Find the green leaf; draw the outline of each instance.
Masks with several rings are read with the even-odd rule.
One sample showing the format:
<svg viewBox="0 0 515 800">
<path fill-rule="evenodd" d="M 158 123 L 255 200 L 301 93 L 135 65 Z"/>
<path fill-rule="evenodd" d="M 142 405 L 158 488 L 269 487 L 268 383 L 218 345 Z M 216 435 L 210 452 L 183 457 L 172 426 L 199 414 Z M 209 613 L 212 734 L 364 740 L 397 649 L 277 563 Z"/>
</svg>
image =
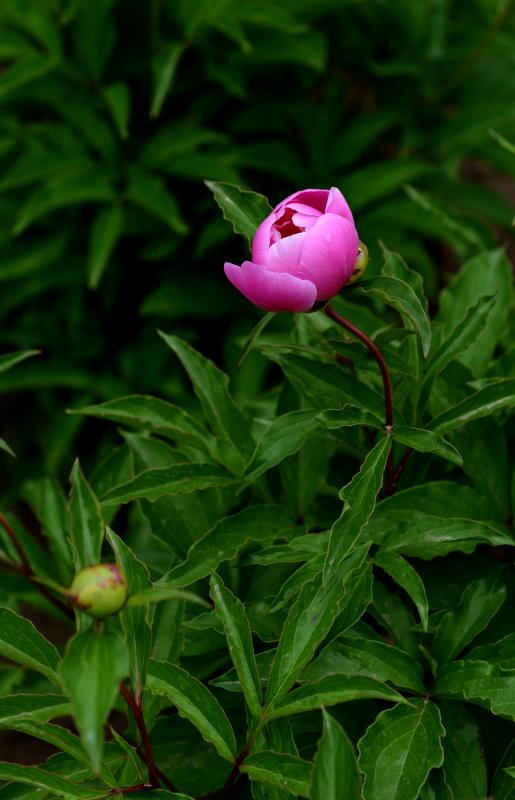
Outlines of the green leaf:
<svg viewBox="0 0 515 800">
<path fill-rule="evenodd" d="M 411 705 L 398 705 L 379 714 L 358 744 L 360 769 L 364 775 L 364 783 L 362 791 L 364 800 L 417 800 L 421 788 L 425 782 L 431 769 L 440 766 L 443 760 L 443 752 L 441 740 L 445 733 L 441 723 L 438 708 L 432 702 L 422 699 L 412 701 Z"/>
<path fill-rule="evenodd" d="M 4 762 L 0 762 L 0 780 L 25 784 L 43 789 L 60 797 L 70 797 L 82 800 L 92 800 L 106 796 L 110 791 L 105 787 L 95 790 L 78 785 L 56 774 L 37 767 Z"/>
<path fill-rule="evenodd" d="M 401 556 L 397 552 L 380 550 L 374 558 L 374 563 L 382 569 L 400 586 L 405 590 L 417 607 L 424 630 L 427 630 L 428 622 L 428 602 L 424 585 L 420 577 L 413 567 Z"/>
<path fill-rule="evenodd" d="M 499 640 L 488 644 L 478 646 L 474 648 L 466 654 L 466 658 L 473 661 L 486 661 L 507 670 L 515 670 L 515 633 L 510 633 Z"/>
<path fill-rule="evenodd" d="M 279 702 L 275 703 L 273 708 L 265 713 L 268 719 L 273 719 L 313 710 L 314 709 L 362 699 L 379 699 L 394 702 L 403 702 L 402 696 L 394 689 L 387 685 L 367 676 L 347 674 L 329 675 L 315 682 L 305 684 L 289 693 Z"/>
<path fill-rule="evenodd" d="M 186 586 L 201 578 L 205 577 L 221 563 L 233 558 L 246 546 L 253 542 L 266 542 L 286 535 L 293 526 L 293 522 L 285 509 L 280 506 L 265 505 L 246 508 L 232 516 L 221 519 L 204 537 L 192 545 L 185 561 L 166 573 L 157 586 L 164 588 Z"/>
<path fill-rule="evenodd" d="M 124 213 L 122 207 L 118 205 L 113 205 L 99 211 L 94 220 L 90 233 L 89 250 L 87 264 L 87 280 L 89 289 L 97 289 L 115 247 L 121 235 L 124 221 Z"/>
<path fill-rule="evenodd" d="M 171 42 L 161 48 L 152 61 L 152 67 L 153 87 L 150 117 L 154 119 L 158 117 L 161 111 L 165 99 L 171 88 L 179 61 L 185 48 L 184 44 L 180 42 Z"/>
<path fill-rule="evenodd" d="M 488 794 L 488 778 L 479 725 L 475 717 L 467 707 L 462 703 L 450 701 L 440 701 L 439 706 L 442 717 L 442 722 L 446 732 L 443 742 L 444 752 L 444 759 L 443 768 L 445 779 L 455 798 L 463 797 L 472 800 L 484 800 Z"/>
<path fill-rule="evenodd" d="M 424 355 L 428 355 L 431 343 L 431 329 L 428 317 L 418 297 L 412 287 L 404 281 L 397 278 L 382 275 L 366 281 L 362 281 L 348 290 L 351 297 L 355 295 L 376 298 L 391 306 L 411 321 L 418 333 Z"/>
<path fill-rule="evenodd" d="M 33 356 L 41 354 L 41 350 L 26 350 L 22 351 L 19 351 L 6 354 L 0 356 L 0 373 L 10 369 L 17 364 Z"/>
<path fill-rule="evenodd" d="M 71 487 L 69 510 L 70 518 L 70 537 L 74 559 L 77 569 L 100 563 L 102 545 L 105 531 L 105 527 L 98 501 L 81 471 L 78 459 L 76 459 L 70 475 Z"/>
<path fill-rule="evenodd" d="M 161 220 L 171 228 L 176 234 L 183 235 L 188 232 L 188 227 L 184 220 L 178 203 L 174 195 L 168 191 L 165 184 L 161 179 L 141 169 L 132 168 L 129 175 L 129 184 L 127 190 L 127 198 L 137 206 L 142 208 L 150 214 Z"/>
<path fill-rule="evenodd" d="M 463 594 L 460 605 L 446 613 L 436 629 L 432 650 L 433 657 L 441 664 L 451 661 L 485 628 L 507 598 L 506 584 L 490 575 L 470 583 Z"/>
<path fill-rule="evenodd" d="M 275 312 L 268 312 L 262 317 L 254 327 L 243 348 L 242 353 L 238 362 L 238 368 L 241 368 L 248 355 L 264 329 L 275 316 Z"/>
<path fill-rule="evenodd" d="M 471 554 L 479 544 L 484 543 L 492 545 L 504 545 L 513 546 L 513 540 L 509 534 L 502 531 L 490 524 L 467 518 L 448 518 L 441 516 L 420 515 L 414 516 L 411 520 L 404 518 L 401 524 L 393 527 L 384 537 L 381 542 L 382 550 L 397 551 L 409 556 L 427 559 L 445 555 L 450 552 L 458 550 Z"/>
<path fill-rule="evenodd" d="M 360 779 L 356 757 L 352 743 L 343 729 L 336 720 L 323 709 L 323 729 L 322 736 L 318 743 L 312 780 L 310 797 L 314 800 L 357 800 L 360 786 Z"/>
<path fill-rule="evenodd" d="M 324 584 L 328 581 L 330 577 L 338 568 L 342 560 L 358 540 L 362 531 L 374 509 L 377 495 L 382 485 L 384 472 L 391 446 L 391 438 L 387 436 L 381 438 L 368 454 L 359 471 L 346 486 L 341 489 L 340 496 L 344 501 L 344 507 L 341 516 L 334 524 L 331 531 L 324 570 Z"/>
<path fill-rule="evenodd" d="M 16 457 L 15 453 L 14 452 L 4 440 L 0 438 L 0 450 L 7 452 L 10 456 Z"/>
<path fill-rule="evenodd" d="M 10 696 L 0 697 L 0 726 L 7 728 L 12 724 L 20 721 L 35 720 L 46 721 L 58 717 L 69 715 L 70 706 L 66 698 L 59 695 L 45 694 L 18 694 Z"/>
<path fill-rule="evenodd" d="M 240 600 L 227 589 L 219 576 L 213 573 L 211 577 L 211 596 L 214 603 L 216 613 L 223 624 L 230 655 L 237 672 L 244 695 L 251 714 L 258 717 L 261 712 L 262 692 L 254 654 L 251 631 L 244 607 Z"/>
<path fill-rule="evenodd" d="M 248 470 L 250 470 L 245 479 L 247 485 L 265 472 L 299 450 L 308 437 L 319 430 L 327 429 L 334 430 L 344 427 L 367 425 L 374 427 L 379 427 L 375 417 L 362 409 L 349 405 L 339 409 L 323 411 L 316 409 L 305 409 L 292 411 L 274 419 L 259 442 Z"/>
<path fill-rule="evenodd" d="M 224 219 L 231 223 L 235 232 L 244 235 L 250 246 L 257 228 L 261 223 L 272 211 L 267 199 L 262 195 L 239 187 L 231 183 L 212 181 L 205 181 L 206 185 L 212 192 L 217 203 L 223 214 Z"/>
<path fill-rule="evenodd" d="M 67 540 L 68 518 L 66 499 L 58 481 L 52 477 L 46 477 L 38 480 L 26 482 L 23 487 L 24 498 L 28 501 L 42 526 L 42 530 L 48 541 L 52 552 L 56 560 L 56 569 L 65 585 L 70 585 L 73 574 L 73 563 L 69 545 Z"/>
<path fill-rule="evenodd" d="M 467 308 L 463 318 L 455 325 L 446 328 L 444 340 L 434 353 L 432 353 L 427 365 L 427 370 L 422 388 L 423 406 L 425 406 L 434 378 L 457 356 L 467 352 L 484 330 L 496 300 L 494 296 L 484 294 L 472 308 Z M 456 319 L 459 309 L 454 309 L 451 323 Z"/>
<path fill-rule="evenodd" d="M 148 469 L 140 473 L 127 483 L 114 487 L 101 498 L 101 503 L 107 506 L 125 504 L 141 497 L 153 502 L 164 496 L 188 493 L 211 488 L 219 488 L 235 484 L 238 480 L 232 475 L 216 465 L 186 462 L 173 465 L 167 468 Z"/>
<path fill-rule="evenodd" d="M 147 683 L 149 688 L 153 693 L 165 696 L 176 706 L 180 715 L 187 718 L 198 730 L 206 741 L 212 743 L 220 756 L 232 763 L 236 755 L 236 744 L 233 729 L 224 711 L 210 691 L 198 680 L 179 667 L 170 663 L 151 661 L 149 665 Z"/>
<path fill-rule="evenodd" d="M 61 668 L 61 676 L 64 688 L 71 701 L 74 718 L 86 751 L 91 761 L 94 770 L 97 774 L 101 769 L 103 746 L 103 727 L 112 708 L 117 694 L 119 681 L 127 675 L 129 668 L 129 662 L 126 644 L 119 633 L 102 628 L 93 627 L 77 634 L 68 642 Z"/>
<path fill-rule="evenodd" d="M 195 603 L 211 610 L 211 605 L 196 594 L 173 587 L 161 586 L 157 585 L 145 590 L 131 594 L 124 608 L 133 608 L 161 602 L 168 600 L 174 600 Z"/>
<path fill-rule="evenodd" d="M 432 419 L 428 427 L 432 430 L 443 435 L 456 428 L 465 425 L 472 420 L 488 416 L 503 408 L 515 406 L 515 379 L 507 379 L 494 382 L 482 388 L 476 392 Z"/>
<path fill-rule="evenodd" d="M 154 397 L 142 395 L 130 395 L 112 400 L 96 405 L 73 409 L 68 413 L 81 414 L 111 421 L 157 433 L 165 437 L 178 441 L 184 441 L 204 450 L 208 449 L 207 442 L 209 435 L 208 431 L 193 417 L 181 408 Z"/>
<path fill-rule="evenodd" d="M 89 761 L 78 737 L 60 725 L 52 724 L 50 722 L 39 719 L 22 719 L 11 722 L 8 727 L 10 729 L 38 739 L 49 744 L 70 755 L 78 762 L 83 764 L 89 768 Z"/>
<path fill-rule="evenodd" d="M 110 113 L 119 135 L 121 139 L 127 139 L 129 135 L 128 130 L 128 126 L 131 108 L 131 96 L 130 91 L 126 83 L 118 82 L 107 86 L 103 89 L 102 94 Z"/>
<path fill-rule="evenodd" d="M 310 798 L 310 792 L 311 774 L 313 766 L 311 762 L 305 761 L 293 755 L 268 751 L 263 751 L 247 757 L 240 769 L 247 774 L 252 781 L 260 781 L 271 784 L 287 791 L 295 796 Z"/>
<path fill-rule="evenodd" d="M 453 326 L 454 320 L 464 318 L 464 325 L 469 315 L 471 324 L 474 313 L 478 315 L 481 304 L 487 305 L 482 295 L 491 295 L 490 311 L 485 310 L 484 315 L 488 315 L 487 324 L 478 325 L 475 337 L 470 336 L 470 345 L 460 357 L 460 361 L 470 368 L 474 375 L 479 376 L 483 374 L 491 361 L 495 348 L 501 337 L 507 324 L 514 300 L 512 267 L 503 248 L 481 253 L 465 263 L 452 282 L 445 288 L 440 297 L 440 310 L 437 319 Z M 449 338 L 453 336 L 452 327 L 447 329 Z"/>
<path fill-rule="evenodd" d="M 254 442 L 250 433 L 248 423 L 230 395 L 228 377 L 211 362 L 185 342 L 177 337 L 160 333 L 167 345 L 174 351 L 187 372 L 210 426 L 219 439 L 220 461 L 241 474 L 250 460 L 254 450 Z"/>
<path fill-rule="evenodd" d="M 434 697 L 446 697 L 465 700 L 489 709 L 492 713 L 515 720 L 515 673 L 511 671 L 506 671 L 496 665 L 481 661 L 474 661 L 466 659 L 445 664 L 438 672 L 436 685 L 433 690 Z"/>
<path fill-rule="evenodd" d="M 349 596 L 345 586 L 354 570 L 360 570 L 367 553 L 368 547 L 360 547 L 340 563 L 339 567 L 333 570 L 326 584 L 322 585 L 318 577 L 304 585 L 290 611 L 284 625 L 269 679 L 266 701 L 268 709 L 277 704 L 283 697 L 296 680 L 301 670 L 312 657 L 316 648 L 324 639 Z"/>
<path fill-rule="evenodd" d="M 393 439 L 398 442 L 407 446 L 419 452 L 430 453 L 437 455 L 462 467 L 463 460 L 458 450 L 441 436 L 431 431 L 419 428 L 403 426 L 395 426 L 392 433 Z"/>
<path fill-rule="evenodd" d="M 145 681 L 147 663 L 150 656 L 152 640 L 151 630 L 146 607 L 130 607 L 126 604 L 119 616 L 129 652 L 129 658 L 131 685 L 137 702 L 142 694 Z M 113 531 L 107 528 L 107 537 L 115 555 L 116 559 L 127 579 L 129 590 L 129 596 L 143 592 L 151 586 L 148 568 L 136 557 L 132 551 Z"/>
<path fill-rule="evenodd" d="M 298 678 L 299 682 L 314 681 L 327 676 L 338 674 L 347 677 L 354 673 L 370 677 L 381 682 L 387 681 L 395 685 L 417 692 L 425 692 L 421 666 L 412 656 L 400 649 L 382 641 L 353 636 L 351 630 L 347 635 L 339 636 L 327 645 L 313 662 L 305 668 Z"/>
<path fill-rule="evenodd" d="M 8 608 L 0 607 L 0 655 L 26 667 L 40 672 L 53 683 L 60 686 L 57 670 L 60 658 L 56 648 L 39 633 L 31 622 Z"/>
</svg>

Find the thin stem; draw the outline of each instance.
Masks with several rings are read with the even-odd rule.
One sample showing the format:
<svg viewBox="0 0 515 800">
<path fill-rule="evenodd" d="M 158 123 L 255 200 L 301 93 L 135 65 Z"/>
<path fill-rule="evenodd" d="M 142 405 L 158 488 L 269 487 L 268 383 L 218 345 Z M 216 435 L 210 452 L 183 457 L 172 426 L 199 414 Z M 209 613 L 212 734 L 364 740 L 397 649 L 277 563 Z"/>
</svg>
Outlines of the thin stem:
<svg viewBox="0 0 515 800">
<path fill-rule="evenodd" d="M 413 453 L 414 452 L 412 448 L 407 448 L 398 465 L 392 477 L 392 479 L 389 493 L 392 494 L 394 493 L 396 489 L 401 476 L 405 468 Z"/>
<path fill-rule="evenodd" d="M 174 785 L 160 769 L 155 765 L 155 770 L 158 777 L 161 783 L 165 785 L 171 792 L 175 792 L 178 790 Z M 138 745 L 134 745 L 136 752 L 142 761 L 146 763 L 145 755 Z"/>
<path fill-rule="evenodd" d="M 342 327 L 350 332 L 364 344 L 374 357 L 380 369 L 383 381 L 385 408 L 385 426 L 387 433 L 391 433 L 393 426 L 393 396 L 391 380 L 388 368 L 384 359 L 377 345 L 365 334 L 348 320 L 343 317 L 329 305 L 324 306 L 325 313 L 334 321 Z"/>
<path fill-rule="evenodd" d="M 152 748 L 145 721 L 141 701 L 137 702 L 132 693 L 125 685 L 123 681 L 119 682 L 119 691 L 133 714 L 142 742 L 149 774 L 149 782 L 153 788 L 159 787 L 159 778 L 154 759 Z M 176 792 L 176 789 L 171 790 Z"/>
<path fill-rule="evenodd" d="M 217 800 L 225 800 L 227 797 L 231 789 L 239 774 L 240 768 L 249 753 L 251 743 L 251 739 L 249 739 L 235 760 L 232 770 L 225 784 L 222 788 L 217 796 Z"/>
<path fill-rule="evenodd" d="M 49 589 L 44 585 L 40 583 L 37 577 L 33 572 L 30 563 L 22 546 L 14 530 L 5 516 L 0 512 L 0 523 L 9 537 L 17 553 L 21 563 L 20 565 L 12 564 L 6 565 L 10 568 L 25 576 L 42 596 L 46 599 L 70 619 L 74 619 L 74 613 L 68 606 L 55 597 Z"/>
</svg>

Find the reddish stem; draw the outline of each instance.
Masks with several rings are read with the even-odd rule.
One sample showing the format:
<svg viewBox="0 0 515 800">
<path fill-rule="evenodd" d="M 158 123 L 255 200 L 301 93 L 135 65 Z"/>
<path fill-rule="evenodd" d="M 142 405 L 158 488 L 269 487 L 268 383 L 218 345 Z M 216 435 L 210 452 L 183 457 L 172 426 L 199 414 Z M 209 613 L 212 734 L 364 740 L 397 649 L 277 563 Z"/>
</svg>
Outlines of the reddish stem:
<svg viewBox="0 0 515 800">
<path fill-rule="evenodd" d="M 249 739 L 235 760 L 232 770 L 225 784 L 217 795 L 217 800 L 225 800 L 227 797 L 231 789 L 239 774 L 240 768 L 249 753 L 251 743 L 251 739 Z"/>
<path fill-rule="evenodd" d="M 143 745 L 145 756 L 145 761 L 147 765 L 149 774 L 149 783 L 154 788 L 159 787 L 159 777 L 155 763 L 152 748 L 145 721 L 141 701 L 137 702 L 132 693 L 125 685 L 123 681 L 119 682 L 119 691 L 133 714 Z M 170 791 L 177 791 L 173 787 Z"/>
<path fill-rule="evenodd" d="M 40 594 L 69 618 L 74 619 L 73 611 L 65 604 L 55 597 L 49 589 L 38 581 L 37 577 L 33 572 L 30 563 L 22 546 L 14 530 L 5 516 L 0 512 L 0 523 L 6 532 L 16 551 L 21 562 L 20 566 L 13 564 L 6 565 L 15 570 L 26 577 L 32 584 Z"/>
</svg>

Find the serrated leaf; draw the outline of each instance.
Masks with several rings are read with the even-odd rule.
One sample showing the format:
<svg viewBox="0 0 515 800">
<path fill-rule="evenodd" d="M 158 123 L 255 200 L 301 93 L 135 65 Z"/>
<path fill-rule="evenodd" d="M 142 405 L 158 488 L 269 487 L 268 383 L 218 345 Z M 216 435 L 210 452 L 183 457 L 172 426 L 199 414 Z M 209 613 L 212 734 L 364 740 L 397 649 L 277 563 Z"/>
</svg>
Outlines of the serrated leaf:
<svg viewBox="0 0 515 800">
<path fill-rule="evenodd" d="M 354 571 L 361 568 L 368 551 L 366 546 L 357 549 L 341 562 L 338 569 L 333 570 L 326 584 L 322 585 L 318 577 L 304 585 L 290 611 L 284 625 L 269 679 L 266 700 L 268 710 L 276 705 L 284 696 L 296 680 L 301 670 L 312 657 L 316 648 L 326 636 L 348 597 L 346 593 L 346 584 Z"/>
<path fill-rule="evenodd" d="M 360 779 L 356 757 L 352 743 L 343 729 L 336 720 L 323 709 L 323 731 L 317 747 L 311 786 L 311 800 L 357 800 L 360 786 Z"/>
<path fill-rule="evenodd" d="M 424 585 L 420 577 L 414 568 L 401 556 L 397 553 L 393 551 L 380 550 L 374 558 L 374 563 L 382 569 L 400 586 L 405 590 L 415 604 L 419 613 L 424 630 L 427 630 L 428 620 L 428 602 Z"/>
<path fill-rule="evenodd" d="M 13 723 L 20 721 L 36 719 L 38 720 L 47 721 L 56 717 L 65 716 L 69 713 L 70 705 L 66 698 L 60 695 L 44 694 L 18 694 L 10 696 L 0 697 L 0 727 L 9 727 Z"/>
<path fill-rule="evenodd" d="M 185 462 L 172 465 L 168 468 L 148 469 L 140 473 L 127 483 L 114 487 L 101 498 L 102 504 L 108 506 L 124 504 L 143 497 L 152 503 L 162 497 L 194 492 L 211 488 L 220 488 L 237 483 L 235 477 L 220 467 L 209 464 Z"/>
<path fill-rule="evenodd" d="M 26 667 L 40 672 L 53 683 L 60 687 L 60 682 L 57 672 L 60 657 L 56 648 L 39 633 L 31 622 L 8 608 L 0 607 L 0 655 Z"/>
<path fill-rule="evenodd" d="M 387 436 L 381 438 L 368 454 L 359 471 L 346 486 L 341 489 L 340 496 L 344 501 L 344 506 L 342 514 L 332 527 L 324 568 L 323 582 L 327 582 L 356 542 L 374 509 L 377 495 L 382 485 L 384 472 L 391 446 L 391 438 Z"/>
<path fill-rule="evenodd" d="M 231 183 L 212 181 L 205 181 L 206 185 L 213 194 L 216 202 L 221 210 L 225 219 L 232 224 L 234 231 L 245 236 L 250 246 L 257 228 L 261 223 L 272 211 L 266 197 L 249 190 L 243 189 Z"/>
<path fill-rule="evenodd" d="M 75 460 L 70 476 L 71 488 L 69 508 L 70 522 L 70 536 L 75 564 L 78 569 L 97 564 L 101 561 L 101 552 L 105 529 L 98 501 L 82 472 L 78 460 Z"/>
<path fill-rule="evenodd" d="M 124 213 L 121 206 L 113 205 L 98 212 L 91 227 L 87 265 L 87 277 L 88 287 L 92 289 L 97 288 L 107 266 L 112 253 L 122 232 Z"/>
<path fill-rule="evenodd" d="M 432 419 L 428 426 L 432 430 L 443 435 L 474 420 L 490 415 L 503 408 L 515 406 L 515 379 L 498 380 L 480 389 L 476 392 Z"/>
<path fill-rule="evenodd" d="M 364 776 L 364 783 L 362 791 L 364 800 L 417 800 L 421 788 L 425 782 L 430 770 L 441 765 L 443 760 L 442 738 L 445 734 L 436 705 L 428 700 L 418 699 L 412 701 L 410 705 L 398 705 L 379 714 L 375 721 L 367 730 L 366 734 L 358 743 L 360 768 Z"/>
<path fill-rule="evenodd" d="M 213 431 L 219 437 L 220 461 L 241 474 L 250 460 L 254 449 L 254 444 L 247 421 L 231 396 L 229 390 L 229 381 L 227 375 L 217 368 L 213 363 L 176 336 L 172 336 L 160 333 L 161 337 L 177 356 L 186 370 L 203 409 L 206 418 Z"/>
<path fill-rule="evenodd" d="M 402 702 L 402 697 L 395 689 L 368 676 L 348 674 L 329 675 L 315 682 L 305 684 L 289 693 L 266 713 L 267 718 L 273 719 L 313 710 L 319 708 L 362 699 L 379 699 L 394 702 Z"/>
<path fill-rule="evenodd" d="M 446 697 L 465 700 L 489 709 L 492 713 L 515 720 L 515 673 L 511 671 L 506 671 L 496 665 L 483 661 L 474 661 L 466 659 L 445 664 L 438 672 L 436 685 L 432 692 L 435 697 Z"/>
<path fill-rule="evenodd" d="M 383 275 L 361 282 L 347 291 L 353 295 L 377 298 L 394 308 L 411 321 L 419 336 L 424 356 L 428 355 L 431 343 L 431 327 L 426 312 L 413 288 L 406 282 L 397 278 Z"/>
<path fill-rule="evenodd" d="M 279 506 L 252 506 L 231 516 L 222 519 L 201 539 L 192 545 L 184 562 L 173 568 L 155 585 L 161 587 L 177 587 L 186 586 L 201 578 L 205 577 L 221 563 L 233 558 L 246 546 L 252 542 L 266 542 L 285 535 L 293 526 L 293 522 L 285 509 Z"/>
<path fill-rule="evenodd" d="M 242 690 L 251 714 L 258 717 L 261 712 L 262 691 L 255 659 L 250 626 L 246 614 L 244 604 L 225 587 L 223 582 L 217 574 L 213 573 L 211 577 L 211 596 L 215 606 L 215 611 L 223 624 L 230 655 L 239 677 Z"/>
<path fill-rule="evenodd" d="M 69 411 L 74 414 L 81 414 L 111 421 L 153 432 L 174 440 L 187 442 L 206 451 L 209 434 L 206 428 L 193 417 L 181 408 L 158 398 L 142 395 L 130 395 L 105 402 L 97 405 L 87 406 Z"/>
<path fill-rule="evenodd" d="M 240 769 L 248 775 L 251 781 L 262 781 L 273 785 L 285 790 L 291 794 L 306 798 L 310 798 L 311 771 L 312 773 L 313 764 L 290 754 L 267 751 L 263 751 L 247 757 Z"/>
<path fill-rule="evenodd" d="M 86 751 L 91 761 L 94 770 L 97 774 L 101 768 L 104 739 L 103 727 L 112 708 L 117 694 L 119 681 L 127 675 L 129 668 L 129 659 L 125 642 L 118 632 L 92 627 L 72 637 L 67 645 L 60 672 L 64 688 L 71 701 L 74 718 Z"/>
<path fill-rule="evenodd" d="M 453 660 L 488 624 L 507 598 L 507 589 L 505 583 L 491 575 L 473 582 L 469 583 L 463 594 L 460 605 L 446 613 L 437 627 L 433 641 L 432 654 L 440 664 Z"/>
<path fill-rule="evenodd" d="M 224 711 L 210 691 L 198 680 L 181 668 L 166 662 L 151 661 L 148 668 L 147 686 L 152 692 L 167 697 L 177 708 L 180 715 L 186 717 L 197 729 L 205 740 L 213 744 L 220 756 L 232 763 L 236 755 L 236 744 L 233 729 Z"/>
<path fill-rule="evenodd" d="M 393 440 L 410 447 L 417 452 L 430 453 L 439 456 L 459 466 L 462 466 L 463 460 L 458 450 L 441 436 L 431 431 L 419 428 L 404 426 L 395 426 L 392 433 Z"/>
</svg>

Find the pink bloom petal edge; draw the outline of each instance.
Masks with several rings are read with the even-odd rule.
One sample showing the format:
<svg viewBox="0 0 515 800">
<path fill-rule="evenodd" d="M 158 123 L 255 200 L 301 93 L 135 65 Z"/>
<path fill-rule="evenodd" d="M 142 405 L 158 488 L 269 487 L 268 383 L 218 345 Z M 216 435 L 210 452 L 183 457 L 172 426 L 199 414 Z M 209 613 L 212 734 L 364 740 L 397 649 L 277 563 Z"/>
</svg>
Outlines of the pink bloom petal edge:
<svg viewBox="0 0 515 800">
<path fill-rule="evenodd" d="M 225 275 L 229 280 L 250 302 L 266 311 L 277 312 L 304 312 L 309 310 L 315 302 L 318 290 L 312 281 L 301 279 L 284 272 L 274 272 L 261 265 L 246 260 L 240 267 L 231 263 L 226 263 L 224 267 Z"/>
<path fill-rule="evenodd" d="M 312 281 L 317 284 L 317 300 L 325 301 L 337 294 L 352 275 L 357 257 L 359 240 L 354 224 L 340 216 L 331 213 L 327 213 L 320 217 L 312 228 L 305 233 L 303 244 L 300 256 L 300 265 L 297 275 Z"/>
</svg>

